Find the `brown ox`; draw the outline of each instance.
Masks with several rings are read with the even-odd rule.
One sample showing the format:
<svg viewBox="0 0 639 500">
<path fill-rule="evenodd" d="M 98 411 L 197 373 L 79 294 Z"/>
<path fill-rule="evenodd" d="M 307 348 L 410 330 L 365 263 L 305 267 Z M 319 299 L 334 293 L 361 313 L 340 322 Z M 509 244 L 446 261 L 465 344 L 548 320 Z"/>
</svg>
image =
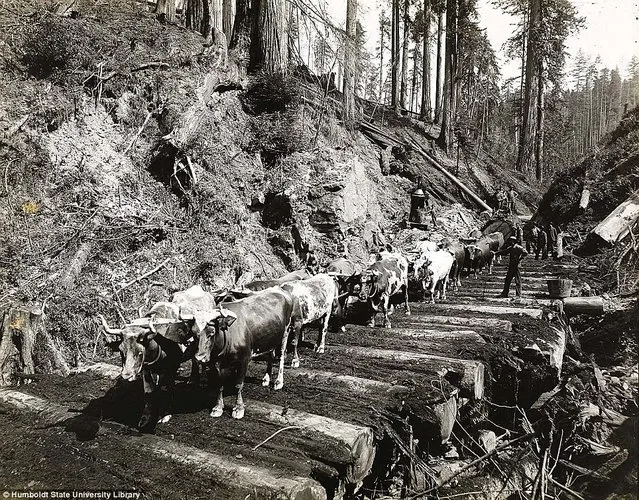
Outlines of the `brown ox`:
<svg viewBox="0 0 639 500">
<path fill-rule="evenodd" d="M 267 370 L 262 383 L 267 386 L 270 382 L 273 360 L 278 352 L 280 357 L 278 375 L 273 389 L 281 389 L 283 385 L 283 375 L 285 352 L 293 309 L 293 298 L 289 292 L 278 288 L 271 288 L 237 301 L 224 303 L 209 321 L 207 326 L 199 335 L 199 344 L 196 359 L 201 362 L 209 364 L 213 382 L 217 391 L 217 398 L 211 412 L 212 417 L 222 416 L 224 407 L 223 392 L 223 374 L 232 372 L 235 376 L 235 387 L 237 391 L 236 403 L 232 412 L 232 418 L 241 419 L 244 415 L 245 408 L 242 396 L 242 390 L 249 363 L 253 355 L 269 353 Z"/>
</svg>

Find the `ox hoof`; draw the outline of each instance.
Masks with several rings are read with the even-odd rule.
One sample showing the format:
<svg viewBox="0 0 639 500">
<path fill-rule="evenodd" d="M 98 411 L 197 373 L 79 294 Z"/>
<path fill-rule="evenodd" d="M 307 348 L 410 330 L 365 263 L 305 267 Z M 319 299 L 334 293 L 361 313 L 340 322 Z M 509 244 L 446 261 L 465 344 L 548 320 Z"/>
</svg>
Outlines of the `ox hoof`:
<svg viewBox="0 0 639 500">
<path fill-rule="evenodd" d="M 275 381 L 274 386 L 274 390 L 281 390 L 283 386 L 283 380 L 279 380 L 279 379 Z"/>
<path fill-rule="evenodd" d="M 232 412 L 232 418 L 237 419 L 239 419 L 238 420 L 243 418 L 245 413 L 245 408 L 243 407 L 235 407 Z"/>
<path fill-rule="evenodd" d="M 345 326 L 341 326 L 340 328 L 340 332 L 343 333 L 347 332 L 346 331 L 346 327 Z"/>
<path fill-rule="evenodd" d="M 291 368 L 299 368 L 300 364 L 300 363 L 299 359 L 293 359 L 291 362 Z"/>
<path fill-rule="evenodd" d="M 214 418 L 218 418 L 222 416 L 223 412 L 223 408 L 220 408 L 216 407 L 211 411 L 210 416 Z"/>
<path fill-rule="evenodd" d="M 385 323 L 384 326 L 384 328 L 388 328 L 388 329 L 392 328 L 390 321 L 389 323 Z"/>
<path fill-rule="evenodd" d="M 264 387 L 268 387 L 270 383 L 270 376 L 267 374 L 265 374 L 264 378 L 263 376 L 262 385 Z"/>
<path fill-rule="evenodd" d="M 325 350 L 325 347 L 323 346 L 316 346 L 315 351 L 319 354 L 324 354 Z"/>
<path fill-rule="evenodd" d="M 158 422 L 159 424 L 163 424 L 167 423 L 171 420 L 172 416 L 173 415 L 165 415 L 165 416 L 159 419 Z"/>
<path fill-rule="evenodd" d="M 411 315 L 411 313 L 410 309 L 407 308 L 406 311 L 406 315 L 409 316 Z"/>
<path fill-rule="evenodd" d="M 375 323 L 373 320 L 372 322 L 368 322 L 366 326 L 369 327 L 375 327 Z"/>
</svg>

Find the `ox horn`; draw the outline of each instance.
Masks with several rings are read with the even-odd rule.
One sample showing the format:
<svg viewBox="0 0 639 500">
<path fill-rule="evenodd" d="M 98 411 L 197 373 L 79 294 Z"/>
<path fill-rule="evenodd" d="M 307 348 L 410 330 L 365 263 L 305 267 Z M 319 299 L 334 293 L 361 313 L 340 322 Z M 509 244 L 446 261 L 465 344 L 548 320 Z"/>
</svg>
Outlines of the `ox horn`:
<svg viewBox="0 0 639 500">
<path fill-rule="evenodd" d="M 106 333 L 114 335 L 119 335 L 122 333 L 122 329 L 119 329 L 111 328 L 108 324 L 105 318 L 100 314 L 98 314 L 99 318 L 101 319 L 102 325 Z"/>
<path fill-rule="evenodd" d="M 223 318 L 227 318 L 228 316 L 226 312 L 220 303 L 219 307 L 219 311 L 221 315 Z"/>
<path fill-rule="evenodd" d="M 149 328 L 152 333 L 157 334 L 157 332 L 154 325 L 153 321 L 153 317 L 152 316 L 149 320 L 148 326 Z"/>
</svg>

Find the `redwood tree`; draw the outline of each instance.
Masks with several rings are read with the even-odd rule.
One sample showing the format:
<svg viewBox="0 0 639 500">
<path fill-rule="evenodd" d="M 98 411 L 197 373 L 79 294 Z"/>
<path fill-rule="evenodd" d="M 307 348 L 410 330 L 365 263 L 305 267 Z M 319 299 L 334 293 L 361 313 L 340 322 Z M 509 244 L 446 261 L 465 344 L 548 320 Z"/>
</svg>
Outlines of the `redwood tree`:
<svg viewBox="0 0 639 500">
<path fill-rule="evenodd" d="M 253 11 L 254 21 L 251 44 L 251 58 L 250 67 L 254 70 L 260 70 L 270 73 L 282 73 L 287 71 L 287 36 L 284 0 L 256 0 Z"/>
<path fill-rule="evenodd" d="M 343 97 L 343 119 L 346 124 L 350 126 L 355 119 L 355 86 L 357 29 L 357 0 L 347 0 L 346 28 L 345 51 L 344 76 Z"/>
</svg>

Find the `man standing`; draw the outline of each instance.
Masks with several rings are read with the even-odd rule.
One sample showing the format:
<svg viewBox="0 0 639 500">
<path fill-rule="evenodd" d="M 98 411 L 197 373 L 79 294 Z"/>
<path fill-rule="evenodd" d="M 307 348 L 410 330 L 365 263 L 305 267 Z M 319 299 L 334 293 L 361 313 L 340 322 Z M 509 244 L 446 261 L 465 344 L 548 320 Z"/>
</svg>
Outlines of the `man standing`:
<svg viewBox="0 0 639 500">
<path fill-rule="evenodd" d="M 521 298 L 521 276 L 519 268 L 519 263 L 528 253 L 523 246 L 518 244 L 515 236 L 511 236 L 508 240 L 508 246 L 502 250 L 495 253 L 495 255 L 503 255 L 507 253 L 509 254 L 509 263 L 503 291 L 500 296 L 502 298 L 507 298 L 509 295 L 510 286 L 513 279 L 515 280 L 516 296 L 517 298 Z"/>
<path fill-rule="evenodd" d="M 529 253 L 535 253 L 537 259 L 538 254 L 537 249 L 537 244 L 539 236 L 539 228 L 536 223 L 534 223 L 531 232 L 531 238 L 526 241 L 526 248 Z"/>
<path fill-rule="evenodd" d="M 524 242 L 524 235 L 523 230 L 519 222 L 518 221 L 515 225 L 514 234 L 516 241 L 519 245 L 523 246 Z"/>
<path fill-rule="evenodd" d="M 546 259 L 548 250 L 547 245 L 548 247 L 548 237 L 547 233 L 544 228 L 540 226 L 538 229 L 537 244 L 535 255 L 535 259 L 538 260 L 541 252 L 542 259 Z"/>
<path fill-rule="evenodd" d="M 558 232 L 556 228 L 551 221 L 548 225 L 548 249 L 552 256 L 556 259 L 556 254 L 555 247 L 557 240 L 557 236 Z"/>
<path fill-rule="evenodd" d="M 516 213 L 515 208 L 515 203 L 518 196 L 518 193 L 512 188 L 508 191 L 507 195 L 508 211 L 509 214 L 514 214 Z"/>
</svg>

